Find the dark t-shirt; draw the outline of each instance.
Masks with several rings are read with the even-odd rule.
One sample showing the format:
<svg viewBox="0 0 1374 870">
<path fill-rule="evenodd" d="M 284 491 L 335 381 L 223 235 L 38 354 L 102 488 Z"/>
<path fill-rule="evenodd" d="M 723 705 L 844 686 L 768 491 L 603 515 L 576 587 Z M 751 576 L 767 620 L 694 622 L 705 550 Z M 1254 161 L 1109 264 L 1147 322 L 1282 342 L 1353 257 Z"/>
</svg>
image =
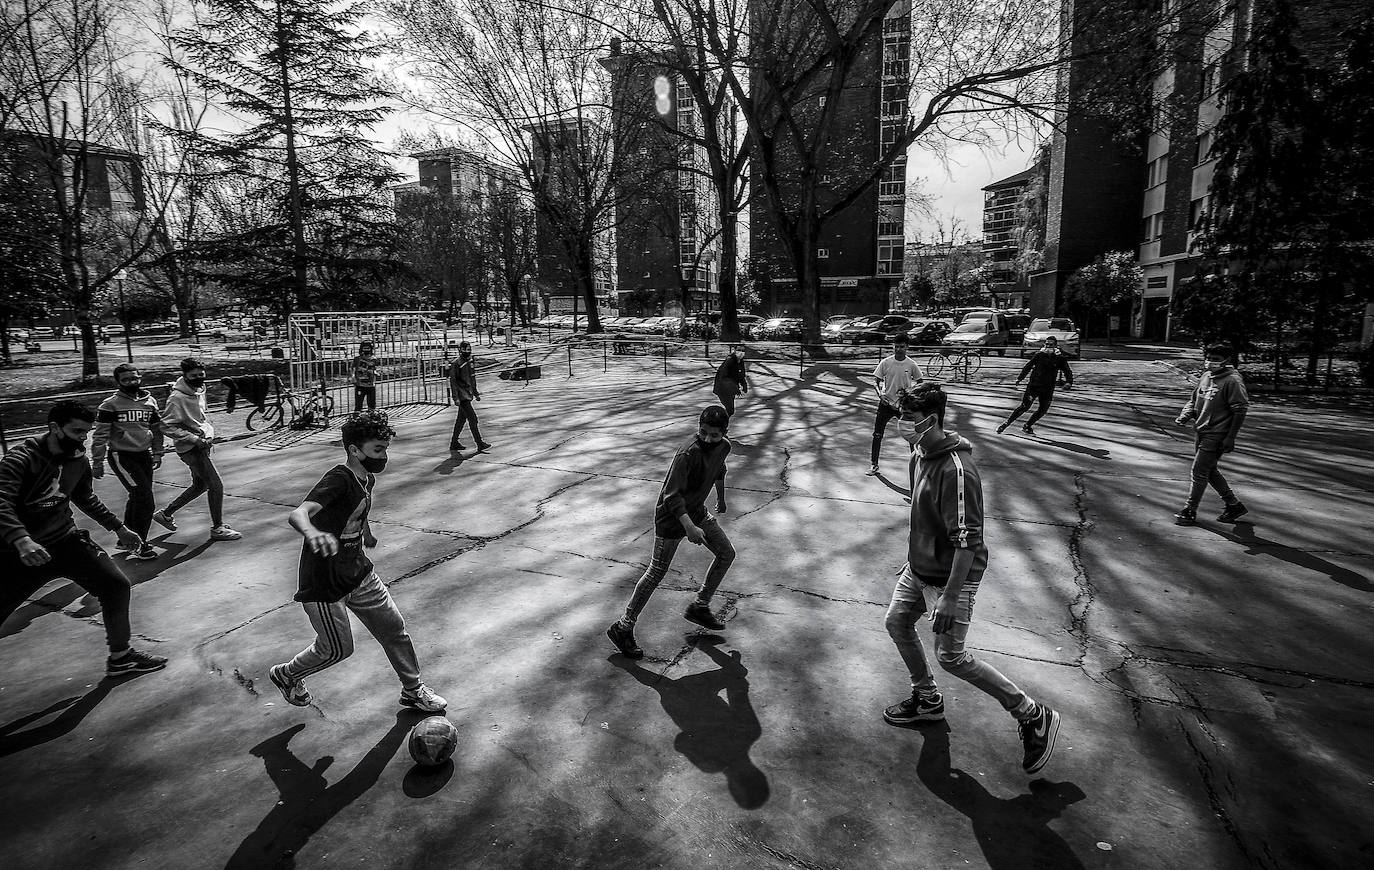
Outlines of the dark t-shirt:
<svg viewBox="0 0 1374 870">
<path fill-rule="evenodd" d="M 727 469 L 726 459 L 731 449 L 730 441 L 724 439 L 714 450 L 704 450 L 694 437 L 677 451 L 667 476 L 664 481 L 655 509 L 655 535 L 664 538 L 684 538 L 686 533 L 680 520 L 681 513 L 686 513 L 695 524 L 703 523 L 707 515 L 705 501 L 716 481 L 725 477 Z"/>
<path fill-rule="evenodd" d="M 340 541 L 339 553 L 331 557 L 318 556 L 310 548 L 308 542 L 303 544 L 298 573 L 298 591 L 294 597 L 296 601 L 336 602 L 350 594 L 374 569 L 363 548 L 363 530 L 371 505 L 371 493 L 376 476 L 369 474 L 365 486 L 345 465 L 338 465 L 328 471 L 303 500 L 321 504 L 323 508 L 312 517 L 313 524 L 322 531 L 334 534 Z"/>
</svg>

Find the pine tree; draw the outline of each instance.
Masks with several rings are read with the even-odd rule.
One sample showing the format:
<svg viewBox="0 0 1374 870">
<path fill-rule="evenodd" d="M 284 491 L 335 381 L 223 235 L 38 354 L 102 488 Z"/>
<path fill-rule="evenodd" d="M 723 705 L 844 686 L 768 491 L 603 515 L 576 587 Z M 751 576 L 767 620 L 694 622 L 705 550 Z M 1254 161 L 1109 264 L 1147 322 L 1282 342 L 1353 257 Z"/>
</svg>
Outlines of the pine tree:
<svg viewBox="0 0 1374 870">
<path fill-rule="evenodd" d="M 196 245 L 191 255 L 213 272 L 215 279 L 240 291 L 247 301 L 273 305 L 284 315 L 323 300 L 341 306 L 400 267 L 395 258 L 396 227 L 385 206 L 385 189 L 401 179 L 366 133 L 391 111 L 378 103 L 390 95 L 365 64 L 380 53 L 361 26 L 360 5 L 300 0 L 208 0 L 208 13 L 196 26 L 174 34 L 172 42 L 187 58 L 164 58 L 165 64 L 221 99 L 223 108 L 249 125 L 238 132 L 223 134 L 167 129 L 169 135 L 181 137 L 199 154 L 211 177 L 235 176 L 250 181 L 267 217 L 243 226 L 229 225 Z"/>
</svg>

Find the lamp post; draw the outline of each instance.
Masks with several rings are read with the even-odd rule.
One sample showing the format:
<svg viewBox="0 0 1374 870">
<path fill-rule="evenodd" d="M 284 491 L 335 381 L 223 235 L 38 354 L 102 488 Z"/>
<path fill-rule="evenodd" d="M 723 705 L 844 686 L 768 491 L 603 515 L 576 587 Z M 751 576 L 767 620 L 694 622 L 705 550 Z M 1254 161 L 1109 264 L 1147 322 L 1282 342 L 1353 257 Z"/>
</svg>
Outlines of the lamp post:
<svg viewBox="0 0 1374 870">
<path fill-rule="evenodd" d="M 128 363 L 133 363 L 131 345 L 130 326 L 127 311 L 124 286 L 128 273 L 126 269 L 121 268 L 114 274 L 119 294 L 121 317 L 126 348 L 126 359 Z"/>
</svg>

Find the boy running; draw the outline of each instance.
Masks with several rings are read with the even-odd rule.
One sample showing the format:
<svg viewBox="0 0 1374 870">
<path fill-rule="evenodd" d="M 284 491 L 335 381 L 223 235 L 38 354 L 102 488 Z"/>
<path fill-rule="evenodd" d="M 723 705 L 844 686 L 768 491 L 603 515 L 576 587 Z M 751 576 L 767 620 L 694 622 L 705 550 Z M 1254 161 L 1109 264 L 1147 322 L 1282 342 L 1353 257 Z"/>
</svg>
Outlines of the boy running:
<svg viewBox="0 0 1374 870">
<path fill-rule="evenodd" d="M 129 494 L 124 515 L 124 524 L 142 539 L 141 547 L 128 553 L 127 559 L 154 560 L 159 554 L 146 540 L 150 530 L 155 504 L 153 492 L 153 472 L 161 465 L 164 441 L 158 404 L 152 394 L 141 387 L 141 374 L 134 364 L 126 363 L 115 367 L 113 374 L 119 390 L 103 401 L 98 409 L 92 442 L 91 461 L 93 478 L 103 478 L 106 461 Z"/>
<path fill-rule="evenodd" d="M 920 616 L 928 611 L 932 620 L 937 660 L 943 669 L 992 696 L 1017 720 L 1024 749 L 1023 768 L 1028 774 L 1038 772 L 1052 755 L 1060 721 L 1060 714 L 1030 697 L 988 663 L 977 660 L 965 648 L 975 598 L 988 561 L 988 550 L 982 536 L 983 510 L 981 479 L 968 441 L 954 433 L 946 433 L 938 424 L 938 410 L 944 402 L 941 388 L 931 385 L 915 390 L 906 400 L 914 421 L 903 428 L 903 436 L 917 448 L 912 461 L 911 519 L 907 561 L 900 573 L 886 617 L 886 626 L 910 674 L 912 696 L 884 710 L 885 721 L 899 725 L 944 719 L 944 706 L 915 627 Z"/>
<path fill-rule="evenodd" d="M 1017 386 L 1029 375 L 1029 382 L 1021 402 L 1004 422 L 997 427 L 997 433 L 1001 434 L 1023 413 L 1030 408 L 1032 401 L 1038 401 L 1038 406 L 1022 428 L 1023 433 L 1034 435 L 1033 427 L 1047 412 L 1052 402 L 1057 380 L 1060 375 L 1064 377 L 1066 390 L 1073 387 L 1073 374 L 1068 364 L 1066 355 L 1059 350 L 1057 337 L 1050 336 L 1045 339 L 1044 346 L 1035 352 L 1026 363 L 1016 381 Z"/>
<path fill-rule="evenodd" d="M 302 679 L 349 658 L 354 649 L 348 611 L 352 611 L 382 646 L 401 683 L 400 705 L 436 714 L 446 709 L 446 701 L 422 682 L 416 652 L 402 616 L 363 549 L 378 545 L 368 520 L 376 474 L 383 471 L 387 463 L 387 451 L 394 432 L 383 412 L 354 412 L 341 426 L 341 436 L 347 459 L 327 472 L 290 516 L 290 523 L 304 538 L 298 569 L 298 590 L 293 599 L 301 603 L 316 634 L 314 642 L 288 662 L 271 666 L 268 676 L 289 704 L 306 707 L 313 699 Z"/>
<path fill-rule="evenodd" d="M 361 411 L 365 399 L 369 410 L 376 410 L 375 370 L 377 365 L 374 356 L 374 344 L 370 341 L 361 341 L 358 354 L 353 360 L 351 366 L 351 377 L 355 390 L 354 411 Z"/>
<path fill-rule="evenodd" d="M 136 553 L 144 544 L 137 534 L 116 518 L 93 492 L 91 468 L 84 452 L 85 440 L 97 416 L 90 408 L 75 401 L 59 401 L 48 412 L 48 433 L 24 441 L 0 459 L 0 590 L 0 624 L 47 581 L 64 576 L 100 600 L 109 652 L 106 676 L 115 677 L 163 669 L 167 659 L 130 648 L 130 582 L 105 551 L 91 541 L 90 535 L 74 525 L 72 503 L 104 528 L 115 532 L 122 547 Z"/>
<path fill-rule="evenodd" d="M 710 406 L 701 411 L 696 436 L 680 448 L 675 455 L 657 501 L 654 520 L 655 540 L 650 564 L 637 583 L 623 617 L 607 630 L 608 637 L 626 658 L 637 659 L 645 655 L 633 637 L 633 629 L 639 615 L 663 578 L 683 538 L 707 547 L 714 557 L 695 599 L 686 609 L 683 618 L 711 630 L 722 630 L 726 625 L 710 611 L 710 600 L 735 558 L 735 550 L 716 518 L 705 507 L 706 497 L 714 486 L 716 494 L 716 513 L 726 513 L 725 486 L 726 460 L 732 446 L 726 437 L 730 417 L 722 406 Z"/>
<path fill-rule="evenodd" d="M 1217 518 L 1219 522 L 1235 522 L 1249 512 L 1231 489 L 1218 467 L 1221 456 L 1234 450 L 1236 439 L 1248 411 L 1248 396 L 1241 376 L 1233 366 L 1234 352 L 1229 345 L 1214 345 L 1205 351 L 1206 368 L 1191 397 L 1185 404 L 1175 422 L 1180 425 L 1192 424 L 1195 431 L 1195 454 L 1191 469 L 1191 485 L 1186 505 L 1175 515 L 1175 524 L 1187 526 L 1195 525 L 1197 508 L 1209 483 L 1223 499 L 1225 508 Z"/>
<path fill-rule="evenodd" d="M 210 541 L 237 541 L 243 536 L 223 522 L 223 485 L 212 458 L 214 428 L 206 418 L 207 406 L 205 394 L 206 369 L 198 359 L 187 357 L 180 364 L 183 375 L 175 384 L 168 398 L 162 421 L 164 432 L 172 438 L 178 457 L 190 468 L 191 485 L 164 509 L 153 514 L 152 519 L 170 531 L 177 531 L 174 514 L 202 494 L 206 494 L 212 522 Z"/>
<path fill-rule="evenodd" d="M 727 412 L 727 415 L 732 417 L 735 411 L 735 400 L 737 396 L 746 394 L 748 389 L 747 375 L 744 361 L 746 353 L 743 346 L 735 345 L 716 371 L 713 383 L 713 392 Z"/>
</svg>

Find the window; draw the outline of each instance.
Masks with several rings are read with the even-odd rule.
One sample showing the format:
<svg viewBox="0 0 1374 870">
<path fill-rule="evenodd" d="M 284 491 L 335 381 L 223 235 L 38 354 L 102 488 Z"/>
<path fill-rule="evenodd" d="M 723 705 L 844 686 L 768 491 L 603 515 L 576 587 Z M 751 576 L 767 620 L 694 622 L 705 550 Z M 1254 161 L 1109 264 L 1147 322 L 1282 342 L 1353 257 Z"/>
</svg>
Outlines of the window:
<svg viewBox="0 0 1374 870">
<path fill-rule="evenodd" d="M 1196 232 L 1201 230 L 1203 223 L 1205 223 L 1210 205 L 1210 195 L 1204 195 L 1203 197 L 1193 200 L 1190 204 L 1189 227 L 1189 231 Z"/>
<path fill-rule="evenodd" d="M 905 84 L 889 84 L 882 87 L 880 112 L 883 117 L 899 117 L 905 115 L 907 110 L 907 93 Z"/>
<path fill-rule="evenodd" d="M 1167 178 L 1168 160 L 1168 155 L 1166 154 L 1149 162 L 1147 166 L 1147 172 L 1146 187 L 1150 188 L 1165 182 Z"/>
<path fill-rule="evenodd" d="M 880 240 L 878 244 L 877 273 L 881 275 L 901 274 L 903 269 L 904 243 L 900 240 Z"/>
<path fill-rule="evenodd" d="M 829 252 L 828 248 L 817 248 L 817 259 L 829 259 Z"/>
<path fill-rule="evenodd" d="M 895 144 L 904 125 L 899 121 L 890 121 L 884 120 L 881 124 L 881 145 L 885 148 L 890 147 Z"/>
<path fill-rule="evenodd" d="M 1218 65 L 1214 62 L 1206 65 L 1203 69 L 1201 74 L 1200 89 L 1200 99 L 1205 100 L 1214 94 L 1218 83 L 1217 80 Z"/>
<path fill-rule="evenodd" d="M 1147 243 L 1157 240 L 1162 237 L 1164 220 L 1164 216 L 1162 212 L 1144 218 L 1142 224 L 1142 242 Z"/>
<path fill-rule="evenodd" d="M 1154 276 L 1146 279 L 1146 289 L 1167 289 L 1169 282 L 1168 276 Z"/>
<path fill-rule="evenodd" d="M 880 214 L 878 222 L 877 234 L 880 236 L 902 236 L 904 231 L 903 221 L 900 215 L 884 214 Z"/>
<path fill-rule="evenodd" d="M 1212 152 L 1215 140 L 1215 135 L 1214 131 L 1209 129 L 1203 132 L 1197 137 L 1195 162 L 1198 164 L 1208 161 L 1212 158 Z"/>
<path fill-rule="evenodd" d="M 899 197 L 905 195 L 905 163 L 886 167 L 879 181 L 879 197 Z"/>
</svg>

